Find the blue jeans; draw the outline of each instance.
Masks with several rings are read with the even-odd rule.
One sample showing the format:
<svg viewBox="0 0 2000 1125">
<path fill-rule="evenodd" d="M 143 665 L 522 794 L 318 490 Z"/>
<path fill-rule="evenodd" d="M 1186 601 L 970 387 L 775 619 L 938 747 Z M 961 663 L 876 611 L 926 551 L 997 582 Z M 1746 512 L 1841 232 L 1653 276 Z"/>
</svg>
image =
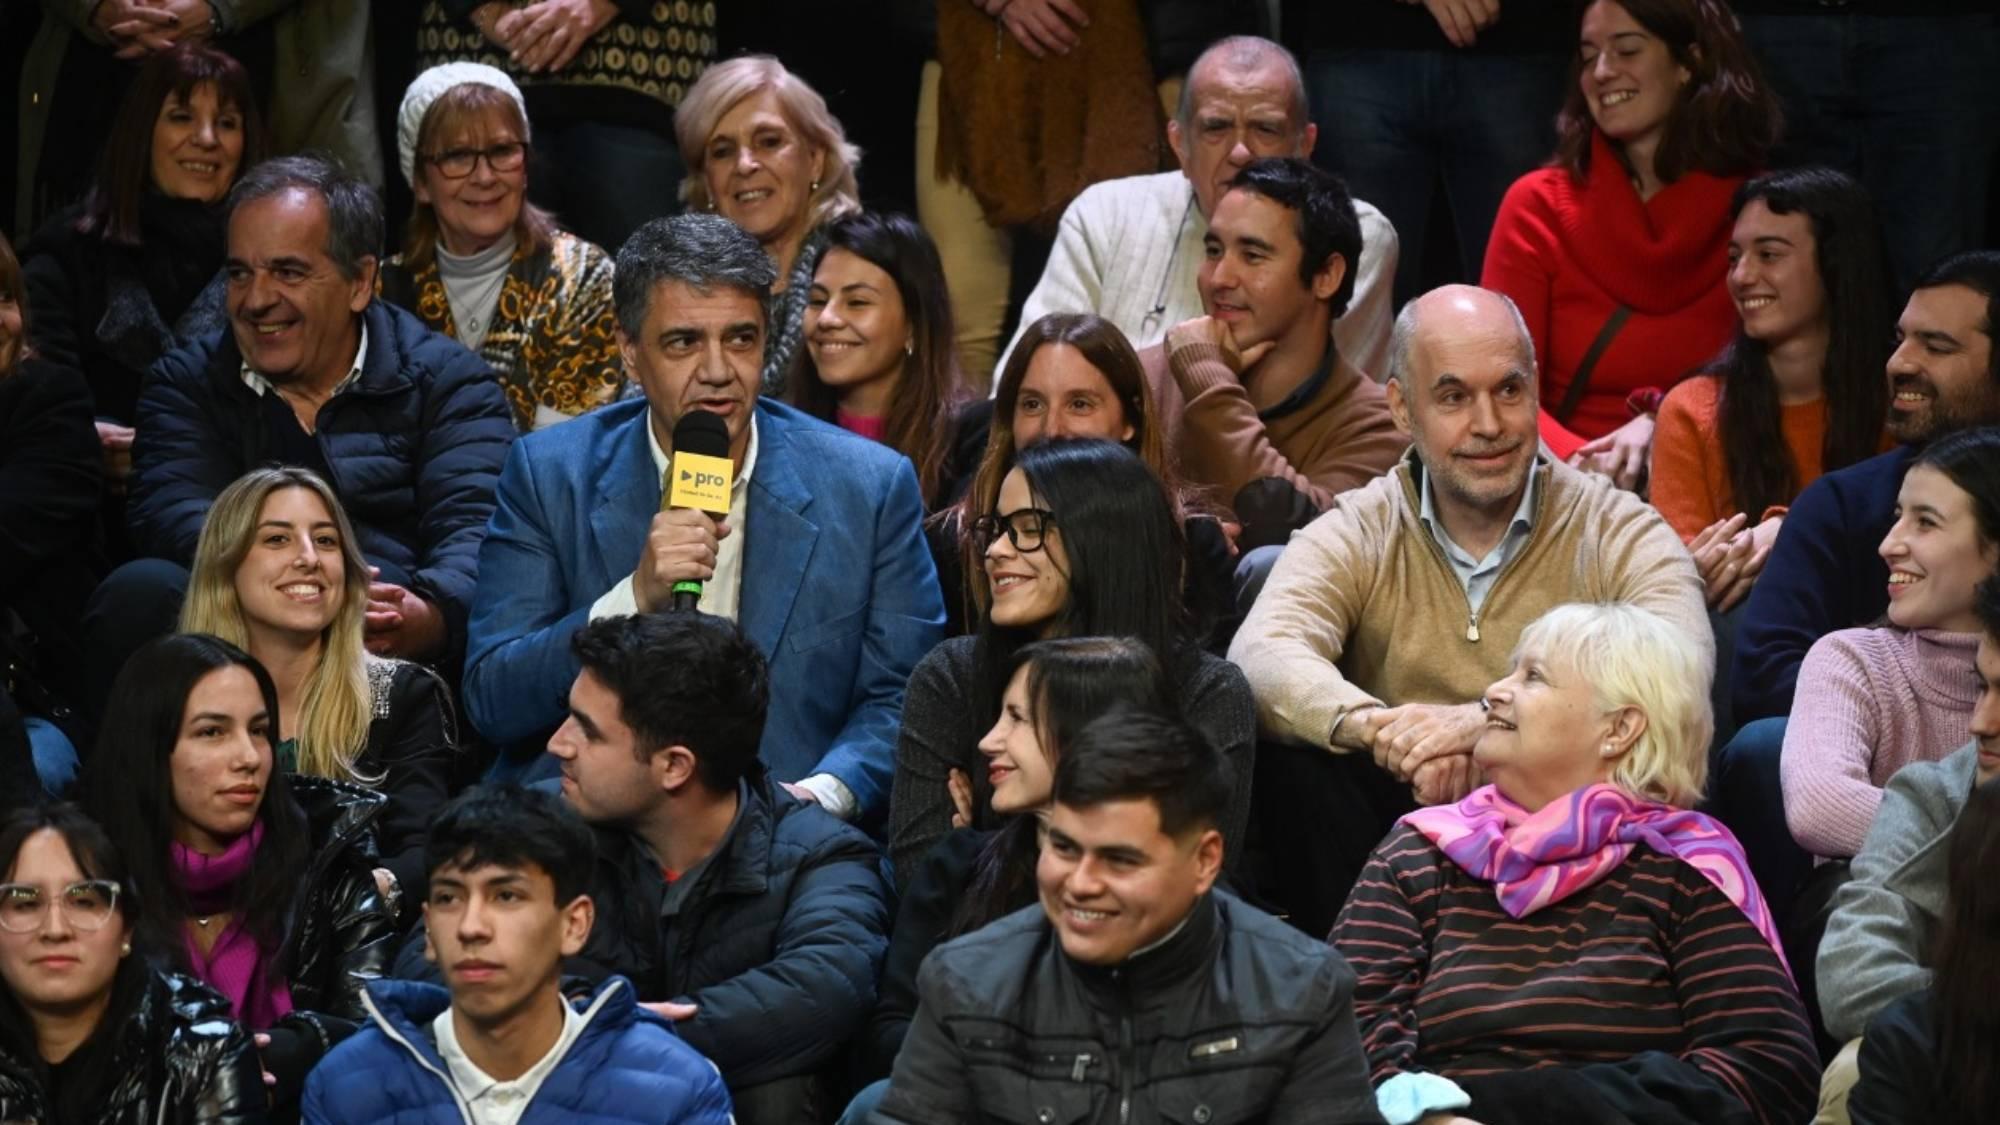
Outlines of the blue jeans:
<svg viewBox="0 0 2000 1125">
<path fill-rule="evenodd" d="M 1813 872 L 1813 857 L 1795 842 L 1786 823 L 1780 772 L 1780 758 L 1788 719 L 1779 717 L 1757 720 L 1741 726 L 1717 756 L 1710 774 L 1709 811 L 1738 837 L 1774 918 L 1782 924 L 1807 877 Z"/>
<path fill-rule="evenodd" d="M 1355 197 L 1378 207 L 1397 230 L 1401 251 L 1394 284 L 1398 306 L 1432 286 L 1421 274 L 1434 185 L 1441 179 L 1460 254 L 1458 281 L 1477 282 L 1481 272 L 1487 239 L 1502 199 L 1514 180 L 1543 163 L 1554 148 L 1553 118 L 1561 100 L 1566 71 L 1563 55 L 1466 53 L 1454 50 L 1416 51 L 1343 49 L 1315 51 L 1305 65 L 1312 115 L 1320 130 L 1313 156 L 1318 164 L 1343 176 Z"/>
<path fill-rule="evenodd" d="M 1771 165 L 1822 164 L 1850 172 L 1870 190 L 1883 226 L 1897 286 L 1905 289 L 1925 267 L 1948 253 L 1981 245 L 1991 165 L 2000 131 L 2000 17 L 1985 15 L 1902 17 L 1811 13 L 1791 15 L 1744 15 L 1742 24 L 1786 110 L 1786 140 Z"/>
<path fill-rule="evenodd" d="M 615 255 L 628 236 L 647 221 L 680 212 L 679 187 L 686 170 L 673 136 L 644 128 L 586 121 L 533 124 L 536 158 L 531 165 L 530 195 L 535 203 L 555 213 L 564 228 Z"/>
</svg>

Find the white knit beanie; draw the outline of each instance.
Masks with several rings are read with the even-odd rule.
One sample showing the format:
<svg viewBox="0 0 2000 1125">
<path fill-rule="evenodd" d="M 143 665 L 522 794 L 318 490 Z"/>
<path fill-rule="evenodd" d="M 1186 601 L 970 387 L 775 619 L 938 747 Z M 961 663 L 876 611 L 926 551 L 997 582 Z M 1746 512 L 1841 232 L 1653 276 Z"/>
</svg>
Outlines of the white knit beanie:
<svg viewBox="0 0 2000 1125">
<path fill-rule="evenodd" d="M 473 62 L 452 62 L 431 67 L 417 76 L 406 91 L 397 116 L 397 137 L 402 171 L 407 182 L 414 187 L 416 149 L 423 120 L 433 103 L 448 90 L 462 84 L 484 85 L 497 89 L 512 99 L 520 109 L 525 141 L 528 116 L 522 95 L 517 85 L 505 72 L 486 64 Z"/>
</svg>

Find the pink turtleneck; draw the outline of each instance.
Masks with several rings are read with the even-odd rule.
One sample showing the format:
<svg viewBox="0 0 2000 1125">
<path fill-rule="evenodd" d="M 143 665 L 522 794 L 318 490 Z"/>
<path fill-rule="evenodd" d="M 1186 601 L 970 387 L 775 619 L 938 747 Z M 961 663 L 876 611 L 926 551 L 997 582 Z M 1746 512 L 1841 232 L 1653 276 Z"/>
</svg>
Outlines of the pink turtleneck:
<svg viewBox="0 0 2000 1125">
<path fill-rule="evenodd" d="M 1819 857 L 1847 857 L 1858 853 L 1891 775 L 1913 761 L 1937 761 L 1968 742 L 1971 715 L 1982 686 L 1975 667 L 1978 634 L 1888 627 L 1839 630 L 1816 641 L 1803 662 L 1783 746 L 1781 770 L 1786 820 L 1798 843 Z"/>
</svg>

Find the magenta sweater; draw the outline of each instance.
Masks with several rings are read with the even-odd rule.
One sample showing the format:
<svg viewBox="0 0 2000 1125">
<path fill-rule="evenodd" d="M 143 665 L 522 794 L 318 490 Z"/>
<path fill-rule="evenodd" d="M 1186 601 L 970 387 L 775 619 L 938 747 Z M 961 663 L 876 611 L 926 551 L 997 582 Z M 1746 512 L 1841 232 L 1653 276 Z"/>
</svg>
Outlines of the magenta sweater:
<svg viewBox="0 0 2000 1125">
<path fill-rule="evenodd" d="M 1813 645 L 1802 664 L 1784 742 L 1781 768 L 1785 813 L 1790 831 L 1801 846 L 1820 857 L 1850 857 L 1858 852 L 1881 799 L 1881 790 L 1895 772 L 1913 761 L 1938 761 L 1968 741 L 1970 717 L 1982 687 L 1975 666 L 1978 634 L 1882 627 L 1845 629 L 1828 634 Z"/>
</svg>

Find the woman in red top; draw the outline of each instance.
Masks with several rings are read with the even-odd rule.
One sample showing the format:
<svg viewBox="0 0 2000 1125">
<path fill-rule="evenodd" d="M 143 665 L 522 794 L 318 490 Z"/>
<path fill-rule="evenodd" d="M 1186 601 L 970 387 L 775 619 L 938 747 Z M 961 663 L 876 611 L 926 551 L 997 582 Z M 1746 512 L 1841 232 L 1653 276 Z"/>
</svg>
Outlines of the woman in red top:
<svg viewBox="0 0 2000 1125">
<path fill-rule="evenodd" d="M 1507 192 L 1488 244 L 1481 285 L 1509 295 L 1520 308 L 1534 340 L 1541 372 L 1542 434 L 1552 451 L 1578 465 L 1611 474 L 1622 487 L 1637 487 L 1645 472 L 1658 399 L 1665 389 L 1711 358 L 1730 338 L 1736 316 L 1724 284 L 1732 195 L 1745 176 L 1759 165 L 1782 127 L 1777 102 L 1744 44 L 1735 18 L 1720 0 L 1595 0 L 1582 13 L 1572 87 L 1557 120 L 1559 147 L 1550 166 L 1524 176 Z"/>
</svg>

